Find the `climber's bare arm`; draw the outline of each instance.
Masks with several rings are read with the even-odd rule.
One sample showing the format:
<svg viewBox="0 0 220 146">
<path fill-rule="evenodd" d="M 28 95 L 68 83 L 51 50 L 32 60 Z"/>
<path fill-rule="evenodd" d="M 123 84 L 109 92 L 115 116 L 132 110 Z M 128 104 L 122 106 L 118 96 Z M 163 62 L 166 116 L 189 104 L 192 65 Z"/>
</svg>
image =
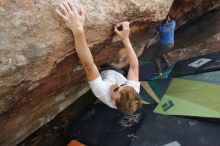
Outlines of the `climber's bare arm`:
<svg viewBox="0 0 220 146">
<path fill-rule="evenodd" d="M 129 26 L 129 22 L 123 22 L 122 25 L 123 28 L 122 31 L 119 31 L 115 25 L 115 31 L 121 39 L 124 44 L 124 45 L 126 49 L 127 55 L 130 67 L 129 67 L 127 79 L 130 80 L 140 81 L 139 80 L 139 76 L 138 61 L 137 57 L 130 42 L 129 35 L 130 30 Z"/>
<path fill-rule="evenodd" d="M 60 5 L 60 7 L 62 11 L 56 10 L 59 16 L 64 20 L 66 25 L 72 32 L 74 36 L 76 50 L 84 69 L 88 80 L 91 81 L 95 79 L 99 76 L 99 72 L 96 65 L 94 63 L 93 57 L 89 48 L 86 41 L 83 27 L 85 22 L 85 12 L 81 7 L 80 14 L 77 11 L 73 3 L 71 2 L 64 2 L 64 3 Z"/>
</svg>

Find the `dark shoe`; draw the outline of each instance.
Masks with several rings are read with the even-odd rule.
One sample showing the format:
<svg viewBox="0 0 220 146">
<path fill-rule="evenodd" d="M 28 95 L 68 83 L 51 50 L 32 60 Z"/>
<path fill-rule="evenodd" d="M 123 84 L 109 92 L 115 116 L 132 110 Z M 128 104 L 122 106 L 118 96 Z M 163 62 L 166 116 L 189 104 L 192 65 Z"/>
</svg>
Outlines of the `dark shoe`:
<svg viewBox="0 0 220 146">
<path fill-rule="evenodd" d="M 163 76 L 163 73 L 161 72 L 156 72 L 158 73 L 153 73 L 154 76 L 159 76 L 162 80 Z"/>
</svg>

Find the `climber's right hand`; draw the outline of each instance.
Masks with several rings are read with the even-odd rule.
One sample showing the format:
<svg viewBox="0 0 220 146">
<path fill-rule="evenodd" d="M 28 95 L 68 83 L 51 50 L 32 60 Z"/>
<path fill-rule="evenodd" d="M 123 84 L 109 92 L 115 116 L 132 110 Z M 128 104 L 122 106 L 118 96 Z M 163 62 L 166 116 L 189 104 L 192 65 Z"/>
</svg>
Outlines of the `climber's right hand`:
<svg viewBox="0 0 220 146">
<path fill-rule="evenodd" d="M 76 8 L 72 2 L 65 2 L 61 4 L 60 3 L 60 7 L 62 11 L 61 11 L 57 9 L 56 10 L 57 14 L 64 20 L 66 25 L 73 33 L 75 35 L 79 34 L 84 32 L 83 27 L 84 26 L 86 13 L 85 13 L 84 9 L 81 8 L 80 10 L 80 14 L 78 13 Z"/>
<path fill-rule="evenodd" d="M 120 32 L 117 27 L 118 26 L 114 26 L 114 30 L 123 42 L 129 40 L 129 34 L 130 30 L 129 26 L 129 22 L 126 21 L 122 23 L 122 29 Z"/>
</svg>

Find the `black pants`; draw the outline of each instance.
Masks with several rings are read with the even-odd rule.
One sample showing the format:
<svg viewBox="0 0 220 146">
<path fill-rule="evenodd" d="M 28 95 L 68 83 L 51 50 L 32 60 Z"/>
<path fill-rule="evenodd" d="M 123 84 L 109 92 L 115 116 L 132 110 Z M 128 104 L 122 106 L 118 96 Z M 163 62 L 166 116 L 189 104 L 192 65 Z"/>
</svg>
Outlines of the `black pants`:
<svg viewBox="0 0 220 146">
<path fill-rule="evenodd" d="M 99 68 L 99 72 L 101 72 L 107 70 L 112 70 L 116 71 L 121 74 L 124 75 L 125 75 L 123 70 L 120 69 L 115 67 L 110 64 L 106 63 L 106 64 L 100 66 Z"/>
<path fill-rule="evenodd" d="M 174 45 L 175 44 L 170 44 L 168 45 L 159 45 L 161 46 L 157 49 L 159 50 L 156 50 L 154 54 L 154 58 L 155 68 L 158 73 L 162 73 L 161 67 L 160 64 L 160 60 L 161 60 L 169 66 L 170 64 L 168 58 L 166 56 L 167 53 L 171 51 Z"/>
</svg>

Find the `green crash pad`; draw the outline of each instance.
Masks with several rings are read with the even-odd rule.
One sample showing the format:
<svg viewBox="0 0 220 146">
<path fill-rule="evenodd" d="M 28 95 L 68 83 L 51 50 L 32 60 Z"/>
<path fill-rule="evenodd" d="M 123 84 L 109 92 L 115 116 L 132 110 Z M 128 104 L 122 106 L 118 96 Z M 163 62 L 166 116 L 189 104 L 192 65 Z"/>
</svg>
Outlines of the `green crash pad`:
<svg viewBox="0 0 220 146">
<path fill-rule="evenodd" d="M 201 117 L 220 118 L 220 71 L 214 71 L 216 72 L 211 72 L 193 75 L 186 76 L 177 78 L 173 78 L 173 79 L 168 89 L 160 102 L 154 111 L 154 112 L 162 114 L 171 115 L 177 115 L 192 116 Z"/>
</svg>

